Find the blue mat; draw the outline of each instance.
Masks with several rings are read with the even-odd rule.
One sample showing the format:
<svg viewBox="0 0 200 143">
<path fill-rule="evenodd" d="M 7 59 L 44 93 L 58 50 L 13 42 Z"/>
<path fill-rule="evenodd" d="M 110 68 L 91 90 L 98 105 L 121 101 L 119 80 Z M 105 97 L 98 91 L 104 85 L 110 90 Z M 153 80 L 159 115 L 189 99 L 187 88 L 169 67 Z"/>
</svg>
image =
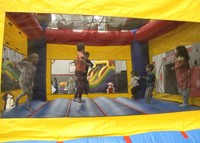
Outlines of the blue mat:
<svg viewBox="0 0 200 143">
<path fill-rule="evenodd" d="M 4 112 L 3 110 L 2 117 L 5 118 L 24 118 L 30 116 L 32 113 L 26 109 L 27 104 L 25 103 L 23 104 L 21 104 L 17 106 L 15 106 L 9 109 L 6 109 Z M 41 106 L 45 104 L 45 102 L 41 101 L 33 100 L 31 104 L 31 109 L 36 110 L 41 107 Z"/>
<path fill-rule="evenodd" d="M 56 99 L 49 102 L 42 108 L 37 112 L 30 117 L 34 118 L 46 118 L 61 117 L 66 117 L 67 110 L 69 102 L 69 99 L 59 98 L 60 99 Z"/>
<path fill-rule="evenodd" d="M 187 111 L 196 110 L 200 110 L 200 107 L 196 106 L 182 107 L 178 106 L 181 104 L 177 102 L 166 101 L 153 98 L 152 99 L 152 105 L 155 105 L 163 108 L 167 110 L 169 110 L 169 112 L 176 112 Z M 137 101 L 140 101 L 138 102 L 145 103 L 145 99 L 142 99 Z"/>
<path fill-rule="evenodd" d="M 72 101 L 70 110 L 69 115 L 71 117 L 90 117 L 105 116 L 102 113 L 97 107 L 91 100 L 91 99 L 88 98 L 83 100 L 85 100 L 85 103 L 79 103 Z"/>
<path fill-rule="evenodd" d="M 93 99 L 96 104 L 102 109 L 107 116 L 116 116 L 129 115 L 140 114 L 144 114 L 131 108 L 125 105 L 119 103 L 109 98 L 103 97 L 99 97 L 94 99 Z"/>
<path fill-rule="evenodd" d="M 129 98 L 118 97 L 120 98 L 116 98 L 116 100 L 133 108 L 137 110 L 139 110 L 144 113 L 148 114 L 161 113 L 171 112 L 171 111 L 161 107 L 150 104 L 143 103 L 136 101 L 138 100 L 127 99 Z"/>
<path fill-rule="evenodd" d="M 84 103 L 80 103 L 74 102 L 68 99 L 62 98 L 53 100 L 49 102 L 37 101 L 32 101 L 32 106 L 31 108 L 35 111 L 31 112 L 26 109 L 26 103 L 22 104 L 17 107 L 13 107 L 4 111 L 3 110 L 2 117 L 5 118 L 21 118 L 30 117 L 34 118 L 65 117 L 67 116 L 72 117 L 86 117 L 109 116 L 120 116 L 127 115 L 150 114 L 161 113 L 174 112 L 187 111 L 196 110 L 200 110 L 200 107 L 194 106 L 187 107 L 187 108 L 178 106 L 181 103 L 160 100 L 156 99 L 152 99 L 152 104 L 146 104 L 144 99 L 137 100 L 135 101 L 131 99 L 125 98 L 121 98 L 121 97 L 114 99 L 112 99 L 104 97 L 99 97 L 94 99 L 90 99 L 86 98 L 86 102 Z M 71 102 L 71 106 L 70 105 Z"/>
</svg>

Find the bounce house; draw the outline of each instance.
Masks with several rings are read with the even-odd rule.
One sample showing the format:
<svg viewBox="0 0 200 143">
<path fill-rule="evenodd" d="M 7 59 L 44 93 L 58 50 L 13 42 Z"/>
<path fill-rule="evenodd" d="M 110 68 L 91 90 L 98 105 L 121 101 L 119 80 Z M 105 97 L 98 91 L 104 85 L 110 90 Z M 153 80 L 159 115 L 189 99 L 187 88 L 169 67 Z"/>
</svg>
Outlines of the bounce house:
<svg viewBox="0 0 200 143">
<path fill-rule="evenodd" d="M 1 63 L 1 67 L 0 126 L 0 142 L 5 143 L 107 143 L 200 143 L 200 125 L 199 121 L 200 99 L 200 19 L 198 8 L 200 4 L 198 1 L 183 0 L 151 1 L 147 0 L 101 1 L 48 0 L 40 1 L 14 1 L 1 1 L 0 20 Z M 179 107 L 183 99 L 178 92 L 176 76 L 173 70 L 175 59 L 175 48 L 184 44 L 190 56 L 191 82 L 189 101 L 189 107 Z M 22 69 L 17 64 L 32 53 L 38 53 L 40 58 L 34 80 L 33 97 L 31 104 L 32 112 L 26 109 L 26 97 L 21 98 L 18 107 L 14 103 L 21 90 L 18 82 Z M 93 62 L 94 66 L 89 69 L 87 75 L 90 88 L 88 94 L 83 94 L 84 103 L 78 103 L 73 101 L 74 94 L 76 87 L 74 69 L 74 64 L 77 54 L 76 44 L 84 43 L 86 51 L 90 53 L 89 59 Z M 144 96 L 146 88 L 146 75 L 146 66 L 149 62 L 154 65 L 155 85 L 150 104 L 146 104 Z M 130 83 L 132 70 L 137 72 L 140 78 L 137 101 L 132 99 Z M 65 91 L 59 92 L 61 86 Z M 73 92 L 69 89 L 73 86 Z M 56 88 L 51 88 L 56 85 Z"/>
</svg>

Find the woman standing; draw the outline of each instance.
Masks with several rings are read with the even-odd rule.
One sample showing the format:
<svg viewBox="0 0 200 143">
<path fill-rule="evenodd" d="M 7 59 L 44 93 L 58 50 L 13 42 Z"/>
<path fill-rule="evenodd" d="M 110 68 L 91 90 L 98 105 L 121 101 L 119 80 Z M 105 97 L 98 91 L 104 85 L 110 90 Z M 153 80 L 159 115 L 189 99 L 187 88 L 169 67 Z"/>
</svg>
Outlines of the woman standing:
<svg viewBox="0 0 200 143">
<path fill-rule="evenodd" d="M 178 46 L 176 49 L 176 56 L 175 69 L 174 67 L 176 74 L 177 81 L 178 87 L 178 89 L 180 93 L 183 97 L 183 104 L 179 105 L 182 107 L 186 107 L 189 106 L 188 101 L 189 97 L 190 83 L 190 69 L 189 62 L 188 62 L 190 58 L 187 50 L 185 46 Z"/>
</svg>

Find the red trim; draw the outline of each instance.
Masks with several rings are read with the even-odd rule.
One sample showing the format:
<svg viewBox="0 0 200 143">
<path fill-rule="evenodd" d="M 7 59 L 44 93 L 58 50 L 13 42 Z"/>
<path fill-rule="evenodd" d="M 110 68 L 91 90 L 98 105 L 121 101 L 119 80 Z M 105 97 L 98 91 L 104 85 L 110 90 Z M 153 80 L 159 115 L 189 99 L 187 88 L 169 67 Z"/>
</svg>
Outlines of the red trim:
<svg viewBox="0 0 200 143">
<path fill-rule="evenodd" d="M 132 107 L 126 104 L 115 99 L 113 99 L 114 101 L 126 106 L 130 108 L 143 114 L 149 114 L 142 111 Z"/>
<path fill-rule="evenodd" d="M 81 42 L 85 44 L 86 45 L 108 46 L 119 45 L 129 45 L 132 40 L 133 40 L 134 36 L 132 32 L 130 31 L 126 32 L 112 31 L 103 32 L 95 31 L 81 31 L 79 32 L 71 30 L 64 30 L 50 29 L 46 29 L 45 32 L 46 39 L 47 43 L 60 44 L 66 44 L 75 45 L 79 42 Z"/>
<path fill-rule="evenodd" d="M 125 143 L 132 143 L 132 142 L 129 136 L 124 136 Z"/>
<path fill-rule="evenodd" d="M 101 77 L 108 68 L 108 66 L 106 66 L 101 73 L 102 74 L 100 75 Z"/>
<path fill-rule="evenodd" d="M 93 102 L 103 114 L 104 116 L 108 116 L 108 112 L 107 114 L 106 111 L 104 111 L 92 98 L 91 101 L 93 101 Z"/>
<path fill-rule="evenodd" d="M 69 101 L 67 109 L 66 116 L 67 118 L 69 115 L 69 114 L 71 107 L 72 101 L 73 99 Z"/>
<path fill-rule="evenodd" d="M 186 132 L 182 131 L 180 131 L 183 137 L 185 138 L 189 138 Z"/>
<path fill-rule="evenodd" d="M 76 45 L 78 42 L 82 42 L 88 45 L 106 46 L 113 45 L 128 45 L 133 41 L 134 37 L 133 33 L 130 31 L 125 32 L 115 31 L 100 32 L 98 31 L 81 31 L 79 32 L 71 30 L 62 30 L 48 29 L 45 31 L 45 35 L 48 43 L 63 44 L 67 44 Z M 156 20 L 154 21 L 149 22 L 143 26 L 136 32 L 136 37 L 134 38 L 138 41 L 147 41 L 151 40 L 168 32 L 178 27 L 180 25 L 184 23 L 182 22 L 172 21 Z"/>
<path fill-rule="evenodd" d="M 30 114 L 26 117 L 28 118 L 32 116 L 45 106 L 48 102 L 45 102 L 44 104 L 39 107 L 39 108 L 35 110 Z"/>
<path fill-rule="evenodd" d="M 176 28 L 180 25 L 184 23 L 183 22 L 171 21 L 158 20 L 154 20 L 154 21 L 149 22 L 140 28 L 136 33 L 136 40 L 139 41 L 147 41 L 151 40 L 168 32 Z"/>
<path fill-rule="evenodd" d="M 180 25 L 184 23 L 184 22 L 157 20 L 151 21 L 146 24 L 140 28 L 136 32 L 135 38 L 134 38 L 134 34 L 130 31 L 123 32 L 117 31 L 108 31 L 102 32 L 94 30 L 94 31 L 90 30 L 80 31 L 73 31 L 72 29 L 68 30 L 67 29 L 63 30 L 57 29 L 46 29 L 44 34 L 41 26 L 36 17 L 33 13 L 6 13 L 6 16 L 21 30 L 26 34 L 29 39 L 38 39 L 42 37 L 43 36 L 45 36 L 46 40 L 47 43 L 60 44 L 66 44 L 75 45 L 80 42 L 82 42 L 86 45 L 107 46 L 126 45 L 130 45 L 131 42 L 135 39 L 135 40 L 140 41 L 147 41 L 151 40 L 168 32 L 176 28 Z M 51 20 L 47 18 L 47 22 Z"/>
</svg>

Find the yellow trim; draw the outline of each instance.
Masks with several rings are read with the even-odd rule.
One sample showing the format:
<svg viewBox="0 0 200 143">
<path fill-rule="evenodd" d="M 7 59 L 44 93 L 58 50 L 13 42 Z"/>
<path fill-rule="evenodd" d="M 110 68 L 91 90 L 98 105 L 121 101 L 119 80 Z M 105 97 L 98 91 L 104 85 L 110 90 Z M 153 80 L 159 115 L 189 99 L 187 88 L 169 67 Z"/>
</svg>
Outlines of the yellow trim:
<svg viewBox="0 0 200 143">
<path fill-rule="evenodd" d="M 100 60 L 102 61 L 97 61 L 94 63 L 94 67 L 96 67 L 96 65 L 101 64 L 107 64 L 104 66 L 109 66 L 109 64 L 108 60 Z"/>
<path fill-rule="evenodd" d="M 161 93 L 154 93 L 154 95 L 153 95 L 155 98 L 169 101 L 173 101 L 182 103 L 183 101 L 183 97 L 180 95 L 167 94 Z M 189 97 L 189 104 L 192 105 L 200 106 L 200 97 Z"/>
<path fill-rule="evenodd" d="M 90 54 L 90 59 L 93 60 L 131 60 L 130 51 L 130 45 L 126 45 L 122 46 L 86 46 L 85 51 L 88 51 Z M 76 59 L 77 52 L 76 45 L 72 45 L 54 44 L 47 44 L 47 59 L 60 59 L 58 60 L 68 59 L 72 60 Z"/>
<path fill-rule="evenodd" d="M 197 129 L 200 127 L 200 116 L 199 111 L 193 111 L 189 112 L 184 112 L 163 114 L 155 115 L 157 114 L 147 115 L 134 116 L 108 117 L 84 118 L 64 118 L 32 119 L 0 119 L 1 130 L 0 135 L 1 142 L 9 141 L 24 140 L 53 140 L 60 141 L 78 138 L 90 137 L 95 136 L 125 136 L 142 133 L 148 132 L 159 131 L 183 131 Z"/>
</svg>

